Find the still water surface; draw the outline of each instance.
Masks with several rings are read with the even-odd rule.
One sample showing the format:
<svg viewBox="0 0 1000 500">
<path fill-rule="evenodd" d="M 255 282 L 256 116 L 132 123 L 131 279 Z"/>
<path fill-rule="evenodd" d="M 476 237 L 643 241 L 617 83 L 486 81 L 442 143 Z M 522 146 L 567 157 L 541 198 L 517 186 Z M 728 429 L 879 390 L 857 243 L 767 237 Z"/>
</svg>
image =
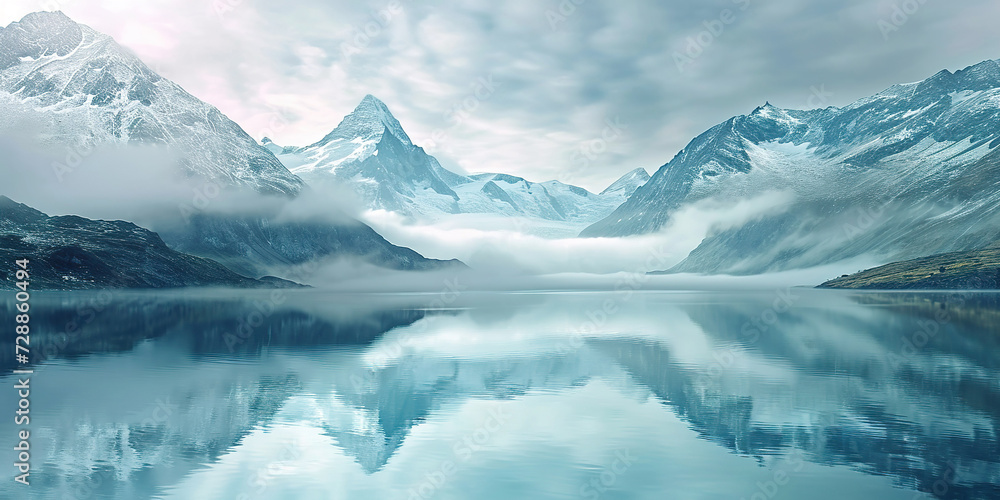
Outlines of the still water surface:
<svg viewBox="0 0 1000 500">
<path fill-rule="evenodd" d="M 32 298 L 34 372 L 31 381 L 31 487 L 14 483 L 15 467 L 5 466 L 0 498 L 342 499 L 829 499 L 1000 498 L 1000 300 L 991 294 L 884 294 L 794 289 L 755 293 L 483 293 L 350 296 L 316 291 L 156 293 L 112 292 L 35 294 Z M 5 375 L 0 383 L 0 464 L 14 462 L 16 396 L 13 376 Z M 1 349 L 3 374 L 16 367 L 11 349 Z M 0 310 L 1 324 L 12 324 L 13 308 Z"/>
</svg>

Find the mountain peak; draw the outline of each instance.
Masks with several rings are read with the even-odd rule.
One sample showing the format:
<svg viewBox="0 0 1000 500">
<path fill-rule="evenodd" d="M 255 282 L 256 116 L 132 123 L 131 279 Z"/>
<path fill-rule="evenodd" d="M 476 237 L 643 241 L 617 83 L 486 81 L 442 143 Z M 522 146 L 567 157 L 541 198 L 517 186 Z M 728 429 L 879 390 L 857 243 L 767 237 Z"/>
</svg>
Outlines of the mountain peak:
<svg viewBox="0 0 1000 500">
<path fill-rule="evenodd" d="M 997 88 L 1000 84 L 1000 64 L 995 60 L 987 60 L 958 71 L 953 74 L 963 86 L 977 89 L 992 88 Z"/>
<path fill-rule="evenodd" d="M 761 114 L 766 115 L 770 114 L 775 111 L 784 111 L 774 106 L 767 100 L 763 105 L 757 106 L 750 114 L 751 116 Z"/>
<path fill-rule="evenodd" d="M 371 94 L 366 94 L 362 99 L 358 106 L 358 108 L 366 106 L 376 106 L 385 109 L 387 112 L 388 110 L 386 106 L 383 101 Z"/>
<path fill-rule="evenodd" d="M 619 180 L 628 179 L 638 179 L 642 181 L 649 180 L 650 176 L 645 168 L 639 167 L 627 173 L 622 176 Z"/>
<path fill-rule="evenodd" d="M 27 14 L 19 21 L 12 23 L 8 27 L 13 25 L 20 26 L 26 29 L 30 27 L 32 28 L 59 29 L 60 27 L 79 26 L 77 23 L 61 11 L 58 10 L 54 11 L 38 11 Z"/>
<path fill-rule="evenodd" d="M 25 15 L 20 21 L 11 23 L 6 28 L 0 28 L 0 45 L 4 50 L 0 51 L 0 70 L 16 65 L 22 57 L 37 58 L 52 55 L 65 56 L 79 46 L 83 40 L 83 30 L 81 26 L 60 11 L 40 11 Z"/>
<path fill-rule="evenodd" d="M 626 197 L 630 196 L 634 191 L 646 183 L 651 178 L 645 168 L 639 167 L 625 174 L 602 191 L 600 195 L 607 195 L 613 193 L 617 193 L 622 194 Z"/>
<path fill-rule="evenodd" d="M 332 132 L 316 143 L 310 146 L 322 146 L 337 139 L 341 139 L 350 141 L 358 139 L 367 140 L 379 140 L 386 131 L 394 136 L 402 143 L 407 146 L 413 146 L 409 138 L 398 121 L 383 102 L 371 94 L 367 94 L 350 114 L 345 117 Z"/>
<path fill-rule="evenodd" d="M 394 126 L 398 127 L 399 123 L 384 102 L 370 94 L 366 94 L 349 116 L 355 116 L 361 119 L 377 120 L 387 127 L 391 128 Z M 399 132 L 403 132 L 400 127 Z M 401 134 L 405 137 L 405 133 Z"/>
</svg>

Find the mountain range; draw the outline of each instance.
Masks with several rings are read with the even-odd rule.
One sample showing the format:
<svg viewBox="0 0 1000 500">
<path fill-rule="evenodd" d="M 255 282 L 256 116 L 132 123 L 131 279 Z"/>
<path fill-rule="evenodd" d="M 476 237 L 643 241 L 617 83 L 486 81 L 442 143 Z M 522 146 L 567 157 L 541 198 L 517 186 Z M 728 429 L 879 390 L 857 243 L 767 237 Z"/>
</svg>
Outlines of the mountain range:
<svg viewBox="0 0 1000 500">
<path fill-rule="evenodd" d="M 599 195 L 555 181 L 539 184 L 505 174 L 461 175 L 447 170 L 412 142 L 383 102 L 370 95 L 331 132 L 314 144 L 300 148 L 264 143 L 289 169 L 320 190 L 327 183 L 350 186 L 369 209 L 381 209 L 431 221 L 457 214 L 477 213 L 563 222 L 568 230 L 586 224 L 581 237 L 626 237 L 662 231 L 681 209 L 709 201 L 735 204 L 761 196 L 792 200 L 778 209 L 754 214 L 746 224 L 716 227 L 672 272 L 755 274 L 865 259 L 882 263 L 944 252 L 982 248 L 1000 239 L 997 148 L 1000 136 L 1000 62 L 989 60 L 954 73 L 944 70 L 921 82 L 897 85 L 843 107 L 804 110 L 782 109 L 766 103 L 746 115 L 736 116 L 698 136 L 650 178 L 642 168 L 631 172 Z"/>
<path fill-rule="evenodd" d="M 222 192 L 240 191 L 281 200 L 293 200 L 307 191 L 303 182 L 241 128 L 215 108 L 184 91 L 180 86 L 158 75 L 112 39 L 57 12 L 35 12 L 0 30 L 0 114 L 9 125 L 26 119 L 43 127 L 38 139 L 47 149 L 89 152 L 98 146 L 157 145 L 181 154 L 176 173 L 196 187 L 212 186 Z M 450 266 L 455 262 L 426 259 L 412 250 L 392 245 L 366 225 L 343 214 L 333 217 L 344 222 L 290 221 L 278 218 L 280 209 L 251 215 L 199 210 L 187 214 L 180 210 L 163 214 L 155 228 L 170 248 L 218 260 L 239 273 L 257 277 L 307 262 L 346 257 L 393 269 L 418 270 Z"/>
<path fill-rule="evenodd" d="M 220 112 L 154 72 L 112 39 L 55 12 L 38 12 L 0 30 L 0 120 L 8 125 L 24 118 L 42 124 L 38 140 L 52 148 L 90 148 L 103 145 L 159 145 L 180 153 L 178 175 L 194 182 L 213 182 L 226 191 L 247 191 L 269 199 L 298 200 L 307 192 L 333 199 L 349 188 L 367 210 L 389 210 L 419 223 L 472 215 L 528 221 L 518 229 L 551 237 L 624 237 L 664 231 L 681 210 L 709 201 L 741 211 L 739 203 L 769 197 L 792 200 L 781 207 L 749 213 L 749 223 L 714 226 L 702 243 L 669 272 L 754 274 L 864 259 L 880 263 L 988 247 L 1000 238 L 1000 63 L 991 59 L 954 73 L 944 70 L 920 82 L 896 85 L 843 107 L 801 110 L 784 109 L 765 103 L 748 114 L 735 116 L 699 135 L 650 177 L 644 169 L 633 170 L 598 194 L 559 181 L 534 182 L 504 173 L 461 174 L 447 169 L 412 141 L 384 103 L 370 94 L 326 136 L 305 147 L 282 147 L 265 138 L 260 144 Z M 192 216 L 168 215 L 155 229 L 171 249 L 217 260 L 238 273 L 258 277 L 305 262 L 348 257 L 395 269 L 418 270 L 454 265 L 452 261 L 435 261 L 388 242 L 369 227 L 342 213 L 328 220 L 284 220 L 279 213 L 236 214 L 221 211 L 199 211 Z"/>
<path fill-rule="evenodd" d="M 921 82 L 897 85 L 843 107 L 805 110 L 783 109 L 767 104 L 730 119 L 699 135 L 608 217 L 583 230 L 581 236 L 625 236 L 655 232 L 668 223 L 681 207 L 709 199 L 733 202 L 771 193 L 787 193 L 795 200 L 779 213 L 764 213 L 746 225 L 716 229 L 672 271 L 711 273 L 751 274 L 832 263 L 867 255 L 883 262 L 988 246 L 1000 237 L 1000 151 L 1000 62 L 989 60 L 956 72 L 942 71 Z"/>
<path fill-rule="evenodd" d="M 592 193 L 583 188 L 556 181 L 532 182 L 520 177 L 501 173 L 459 174 L 443 168 L 438 160 L 413 143 L 385 104 L 374 96 L 367 94 L 353 111 L 345 117 L 335 129 L 318 141 L 305 147 L 281 147 L 266 137 L 262 142 L 290 170 L 318 189 L 331 185 L 349 186 L 367 209 L 392 211 L 418 221 L 431 222 L 461 214 L 480 214 L 558 222 L 570 230 L 558 232 L 557 236 L 571 236 L 586 226 L 608 215 L 650 177 L 641 167 L 626 174 L 600 193 Z"/>
</svg>

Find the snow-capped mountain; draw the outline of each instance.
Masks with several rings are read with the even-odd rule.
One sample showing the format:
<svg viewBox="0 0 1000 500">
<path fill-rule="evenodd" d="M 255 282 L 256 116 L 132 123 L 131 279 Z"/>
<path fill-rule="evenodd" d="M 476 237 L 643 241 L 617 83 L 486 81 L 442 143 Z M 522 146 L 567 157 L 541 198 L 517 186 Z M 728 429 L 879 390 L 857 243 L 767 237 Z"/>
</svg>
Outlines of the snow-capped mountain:
<svg viewBox="0 0 1000 500">
<path fill-rule="evenodd" d="M 942 71 L 924 81 L 892 87 L 842 108 L 803 110 L 780 109 L 767 103 L 747 115 L 734 117 L 695 138 L 615 212 L 582 232 L 581 236 L 622 236 L 647 233 L 661 228 L 680 207 L 709 198 L 733 202 L 776 191 L 790 194 L 794 200 L 782 213 L 768 213 L 742 226 L 721 229 L 711 234 L 675 271 L 752 273 L 830 263 L 865 255 L 887 261 L 949 251 L 982 247 L 1000 238 L 1000 162 L 1000 62 L 989 60 L 957 72 Z"/>
<path fill-rule="evenodd" d="M 373 207 L 410 214 L 414 213 L 412 198 L 425 191 L 440 204 L 447 206 L 457 201 L 457 195 L 443 178 L 453 174 L 441 167 L 436 160 L 412 144 L 400 125 L 381 101 L 369 94 L 334 130 L 314 144 L 300 148 L 283 148 L 278 157 L 293 172 L 319 187 L 329 181 L 349 183 L 359 196 Z"/>
<path fill-rule="evenodd" d="M 621 198 L 623 202 L 629 198 L 637 189 L 649 181 L 650 177 L 647 171 L 643 168 L 637 168 L 627 173 L 603 190 L 599 195 L 609 197 L 615 196 Z"/>
<path fill-rule="evenodd" d="M 436 159 L 414 144 L 383 102 L 369 94 L 335 129 L 319 141 L 306 147 L 280 147 L 266 138 L 262 144 L 276 154 L 288 168 L 312 185 L 319 187 L 332 183 L 349 186 L 370 209 L 393 211 L 419 220 L 435 221 L 454 214 L 484 214 L 554 221 L 581 228 L 607 215 L 630 196 L 648 177 L 644 169 L 637 169 L 627 174 L 602 193 L 594 194 L 582 188 L 555 181 L 537 183 L 515 176 L 494 173 L 463 175 L 445 169 Z"/>
<path fill-rule="evenodd" d="M 83 149 L 115 143 L 167 145 L 183 154 L 183 162 L 188 172 L 220 183 L 246 186 L 264 193 L 293 194 L 300 190 L 302 183 L 237 125 L 214 107 L 190 95 L 178 85 L 156 74 L 134 55 L 108 36 L 75 22 L 61 12 L 35 12 L 0 30 L 0 91 L 9 94 L 14 101 L 40 111 L 48 126 L 49 143 Z"/>
<path fill-rule="evenodd" d="M 92 151 L 95 146 L 161 145 L 181 154 L 177 172 L 199 187 L 203 178 L 221 188 L 275 195 L 284 202 L 301 194 L 305 184 L 275 157 L 217 109 L 187 93 L 180 86 L 155 73 L 112 38 L 71 20 L 60 12 L 36 12 L 0 30 L 0 124 L 9 126 L 23 120 L 43 127 L 37 139 L 53 150 Z M 272 270 L 330 257 L 353 257 L 381 267 L 406 270 L 422 270 L 448 264 L 424 258 L 410 249 L 394 246 L 367 226 L 344 215 L 339 222 L 277 220 L 280 210 L 243 215 L 228 212 L 164 213 L 161 220 L 150 224 L 171 248 L 218 261 L 241 273 L 257 277 L 272 274 Z M 129 218 L 132 214 L 126 211 L 116 218 Z"/>
</svg>

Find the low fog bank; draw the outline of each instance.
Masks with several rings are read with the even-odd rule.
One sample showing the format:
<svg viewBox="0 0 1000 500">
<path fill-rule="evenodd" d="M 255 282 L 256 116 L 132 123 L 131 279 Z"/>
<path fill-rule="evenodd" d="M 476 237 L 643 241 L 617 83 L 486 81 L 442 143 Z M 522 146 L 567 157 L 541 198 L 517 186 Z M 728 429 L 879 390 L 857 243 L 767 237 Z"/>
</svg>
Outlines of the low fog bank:
<svg viewBox="0 0 1000 500">
<path fill-rule="evenodd" d="M 657 233 L 623 238 L 562 238 L 552 239 L 530 234 L 517 227 L 485 225 L 496 219 L 486 216 L 479 218 L 468 216 L 462 218 L 467 226 L 457 226 L 453 220 L 430 224 L 411 224 L 397 214 L 384 211 L 366 211 L 361 218 L 392 243 L 411 248 L 428 257 L 441 259 L 456 258 L 478 270 L 517 275 L 546 275 L 558 273 L 582 273 L 605 274 L 625 271 L 642 273 L 668 269 L 684 259 L 707 235 L 742 225 L 752 220 L 784 210 L 792 202 L 792 195 L 784 192 L 766 192 L 752 198 L 733 201 L 705 200 L 684 207 L 676 212 L 667 226 Z M 523 221 L 520 226 L 531 224 Z"/>
<path fill-rule="evenodd" d="M 52 126 L 27 113 L 17 117 L 0 121 L 0 173 L 5 181 L 0 193 L 50 215 L 76 215 L 92 219 L 126 220 L 157 232 L 185 224 L 196 214 L 266 216 L 277 223 L 292 221 L 324 221 L 334 224 L 357 224 L 361 204 L 348 189 L 319 194 L 307 188 L 294 199 L 278 196 L 265 196 L 236 178 L 206 178 L 182 167 L 186 161 L 184 151 L 162 145 L 92 143 L 89 137 L 67 137 L 54 134 Z"/>
<path fill-rule="evenodd" d="M 424 293 L 439 297 L 449 297 L 468 292 L 616 292 L 624 294 L 646 291 L 693 291 L 697 292 L 730 291 L 771 291 L 793 287 L 814 287 L 839 275 L 881 264 L 868 258 L 861 258 L 813 268 L 747 276 L 680 274 L 648 274 L 644 272 L 524 274 L 515 274 L 474 268 L 448 269 L 433 271 L 394 271 L 346 259 L 328 262 L 311 269 L 302 268 L 274 270 L 291 279 L 313 286 L 316 290 L 349 293 Z"/>
</svg>

